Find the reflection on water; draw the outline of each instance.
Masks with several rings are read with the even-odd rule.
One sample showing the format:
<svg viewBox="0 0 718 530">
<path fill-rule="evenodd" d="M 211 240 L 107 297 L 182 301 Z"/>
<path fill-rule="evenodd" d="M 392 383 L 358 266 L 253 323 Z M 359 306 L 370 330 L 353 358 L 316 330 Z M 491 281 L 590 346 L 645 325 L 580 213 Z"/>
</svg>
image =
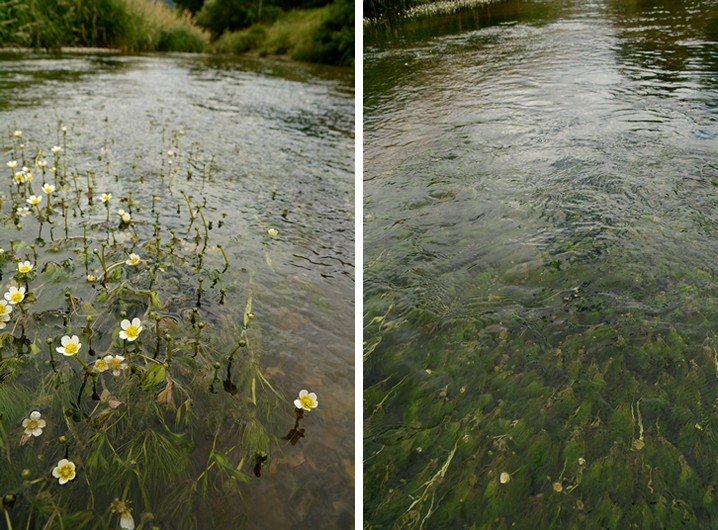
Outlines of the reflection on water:
<svg viewBox="0 0 718 530">
<path fill-rule="evenodd" d="M 3 138 L 2 167 L 15 158 L 33 166 L 35 194 L 43 183 L 37 160 L 48 159 L 45 178 L 53 181 L 50 165 L 67 166 L 66 175 L 60 175 L 52 212 L 17 213 L 30 188 L 3 186 L 1 247 L 23 261 L 37 250 L 36 275 L 29 277 L 28 321 L 5 330 L 0 406 L 4 460 L 0 494 L 15 493 L 18 502 L 8 513 L 16 526 L 35 521 L 95 528 L 104 517 L 113 526 L 128 506 L 138 526 L 141 519 L 164 528 L 265 527 L 348 527 L 353 516 L 354 432 L 353 422 L 354 162 L 353 75 L 349 70 L 267 60 L 175 55 L 79 57 L 15 54 L 0 58 L 0 126 Z M 83 378 L 82 365 L 52 350 L 64 334 L 81 336 L 80 360 L 111 353 L 130 358 L 129 366 Z M 285 435 L 298 421 L 292 402 L 302 388 L 316 392 L 322 404 L 302 419 L 300 440 Z M 19 422 L 39 407 L 48 426 L 45 435 L 18 447 Z M 50 471 L 65 454 L 77 464 L 77 478 L 60 487 Z M 133 345 L 118 338 L 121 318 L 141 317 L 143 329 Z M 8 259 L 2 269 L 3 293 L 15 279 L 15 261 Z M 133 269 L 123 263 L 132 250 L 149 266 Z M 131 212 L 132 224 L 120 222 L 117 209 Z M 57 156 L 49 152 L 53 144 L 65 147 Z M 103 252 L 109 280 L 103 287 Z M 111 192 L 107 209 L 99 197 Z M 101 279 L 96 283 L 85 280 L 90 272 Z M 68 449 L 55 441 L 65 434 Z M 107 478 L 93 482 L 99 469 Z"/>
<path fill-rule="evenodd" d="M 669 2 L 593 1 L 510 2 L 467 13 L 372 30 L 365 38 L 364 227 L 365 239 L 365 520 L 374 527 L 470 527 L 629 526 L 709 525 L 716 515 L 713 493 L 716 468 L 712 426 L 716 400 L 715 217 L 718 160 L 716 156 L 716 8 L 709 2 Z"/>
</svg>

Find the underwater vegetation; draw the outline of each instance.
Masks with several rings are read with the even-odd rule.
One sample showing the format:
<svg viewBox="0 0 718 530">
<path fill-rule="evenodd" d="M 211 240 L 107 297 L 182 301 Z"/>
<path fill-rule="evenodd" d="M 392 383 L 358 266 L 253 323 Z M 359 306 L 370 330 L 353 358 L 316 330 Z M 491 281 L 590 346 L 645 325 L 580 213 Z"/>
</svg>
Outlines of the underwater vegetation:
<svg viewBox="0 0 718 530">
<path fill-rule="evenodd" d="M 188 149 L 181 130 L 161 131 L 150 172 L 114 172 L 104 144 L 91 168 L 75 160 L 88 157 L 73 146 L 83 128 L 59 120 L 47 126 L 47 135 L 36 138 L 13 124 L 2 137 L 3 192 L 0 196 L 0 493 L 3 523 L 9 528 L 177 528 L 240 527 L 244 521 L 244 495 L 283 448 L 305 436 L 300 424 L 318 405 L 318 396 L 309 390 L 274 388 L 261 369 L 263 326 L 252 310 L 257 301 L 254 277 L 263 271 L 240 267 L 237 245 L 231 251 L 213 236 L 228 214 L 207 206 L 202 187 L 213 179 L 213 159 L 204 159 L 194 141 Z M 257 218 L 265 245 L 282 232 Z M 118 193 L 112 185 L 131 178 L 130 191 Z M 278 412 L 293 414 L 293 428 L 284 420 L 276 419 Z"/>
<path fill-rule="evenodd" d="M 651 275 L 631 259 L 630 243 L 611 244 L 594 233 L 540 252 L 522 265 L 485 267 L 479 272 L 464 267 L 434 275 L 414 271 L 409 290 L 376 287 L 400 259 L 401 251 L 371 249 L 365 268 L 370 294 L 365 296 L 364 388 L 364 519 L 366 528 L 713 528 L 718 522 L 718 384 L 718 346 L 714 275 L 707 268 L 659 266 Z M 657 237 L 667 229 L 654 218 L 634 231 L 625 237 Z M 700 237 L 684 223 L 670 229 L 683 233 L 673 241 Z"/>
</svg>

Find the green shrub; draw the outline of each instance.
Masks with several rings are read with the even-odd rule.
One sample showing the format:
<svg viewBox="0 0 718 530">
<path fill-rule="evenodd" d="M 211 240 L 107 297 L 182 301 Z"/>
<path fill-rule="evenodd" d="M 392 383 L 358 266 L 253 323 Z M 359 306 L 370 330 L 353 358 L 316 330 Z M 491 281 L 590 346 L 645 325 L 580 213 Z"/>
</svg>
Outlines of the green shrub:
<svg viewBox="0 0 718 530">
<path fill-rule="evenodd" d="M 348 66 L 354 66 L 354 4 L 348 0 L 336 0 L 329 7 L 327 14 L 321 24 L 315 28 L 311 36 L 311 40 L 304 46 L 298 48 L 293 55 L 294 59 L 306 61 Z"/>
<path fill-rule="evenodd" d="M 248 4 L 241 0 L 207 0 L 204 4 L 201 10 L 197 13 L 196 20 L 198 24 L 212 32 L 217 37 L 221 35 L 226 31 L 234 31 L 248 27 L 251 23 L 250 13 Z"/>
</svg>

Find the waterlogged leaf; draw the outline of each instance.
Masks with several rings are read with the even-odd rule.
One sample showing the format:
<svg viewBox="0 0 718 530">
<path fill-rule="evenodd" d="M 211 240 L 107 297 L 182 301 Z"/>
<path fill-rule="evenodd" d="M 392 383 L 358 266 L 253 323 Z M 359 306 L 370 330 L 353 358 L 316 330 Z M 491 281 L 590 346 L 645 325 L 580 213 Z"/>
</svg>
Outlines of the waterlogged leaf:
<svg viewBox="0 0 718 530">
<path fill-rule="evenodd" d="M 235 468 L 229 459 L 225 454 L 216 451 L 212 451 L 212 456 L 217 463 L 231 476 L 242 482 L 249 483 L 251 479 L 246 475 Z"/>
<path fill-rule="evenodd" d="M 165 375 L 165 369 L 164 365 L 159 364 L 155 364 L 147 370 L 144 376 L 143 388 L 146 390 L 153 386 L 155 386 L 164 381 Z"/>
</svg>

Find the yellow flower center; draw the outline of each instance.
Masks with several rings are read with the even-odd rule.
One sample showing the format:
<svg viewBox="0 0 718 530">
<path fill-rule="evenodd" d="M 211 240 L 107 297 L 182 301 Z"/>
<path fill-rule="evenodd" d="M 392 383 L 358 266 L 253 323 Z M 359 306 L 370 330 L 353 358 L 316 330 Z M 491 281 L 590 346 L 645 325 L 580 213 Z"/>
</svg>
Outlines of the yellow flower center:
<svg viewBox="0 0 718 530">
<path fill-rule="evenodd" d="M 39 427 L 39 420 L 33 419 L 31 418 L 28 422 L 26 428 L 28 430 L 32 431 Z"/>
<path fill-rule="evenodd" d="M 107 365 L 104 360 L 97 360 L 95 363 L 95 368 L 101 370 L 106 369 L 107 367 Z"/>
<path fill-rule="evenodd" d="M 71 355 L 77 352 L 78 348 L 76 343 L 70 343 L 65 346 L 65 351 L 66 353 Z"/>
<path fill-rule="evenodd" d="M 300 398 L 299 397 L 300 402 L 304 408 L 312 408 L 314 404 L 314 402 L 311 397 L 308 396 L 310 395 L 307 395 Z"/>
<path fill-rule="evenodd" d="M 65 480 L 70 480 L 74 473 L 73 465 L 67 464 L 63 466 L 61 466 L 58 470 L 58 474 L 60 479 Z"/>
<path fill-rule="evenodd" d="M 130 338 L 135 338 L 138 334 L 138 328 L 132 325 L 130 325 L 125 331 L 127 336 Z"/>
<path fill-rule="evenodd" d="M 32 269 L 28 266 L 25 265 L 21 266 L 20 267 L 20 272 L 28 272 Z"/>
<path fill-rule="evenodd" d="M 23 295 L 19 292 L 16 292 L 11 295 L 11 301 L 15 303 L 19 303 L 23 299 Z"/>
</svg>

